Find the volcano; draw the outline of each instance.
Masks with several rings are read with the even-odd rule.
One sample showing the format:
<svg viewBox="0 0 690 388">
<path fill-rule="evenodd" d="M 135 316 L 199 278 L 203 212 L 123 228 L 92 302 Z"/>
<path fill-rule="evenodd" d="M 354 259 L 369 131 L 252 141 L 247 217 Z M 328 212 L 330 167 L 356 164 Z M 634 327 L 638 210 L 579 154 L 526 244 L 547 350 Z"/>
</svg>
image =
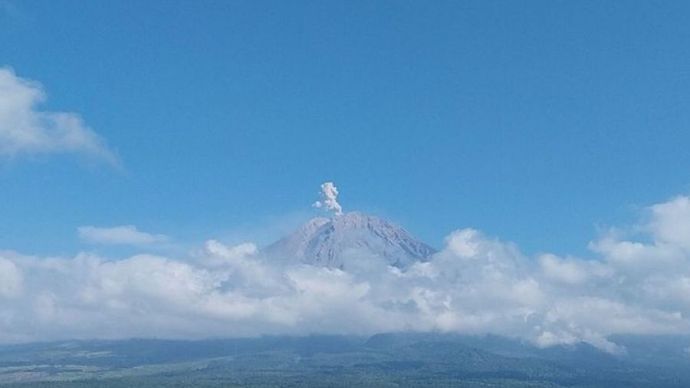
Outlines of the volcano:
<svg viewBox="0 0 690 388">
<path fill-rule="evenodd" d="M 348 258 L 357 255 L 381 259 L 389 265 L 404 269 L 416 261 L 425 261 L 437 251 L 427 244 L 417 239 L 400 226 L 381 218 L 357 212 L 350 212 L 329 218 L 321 217 L 313 218 L 293 233 L 268 246 L 264 251 L 269 257 L 297 260 L 306 264 L 336 268 L 346 267 Z"/>
</svg>

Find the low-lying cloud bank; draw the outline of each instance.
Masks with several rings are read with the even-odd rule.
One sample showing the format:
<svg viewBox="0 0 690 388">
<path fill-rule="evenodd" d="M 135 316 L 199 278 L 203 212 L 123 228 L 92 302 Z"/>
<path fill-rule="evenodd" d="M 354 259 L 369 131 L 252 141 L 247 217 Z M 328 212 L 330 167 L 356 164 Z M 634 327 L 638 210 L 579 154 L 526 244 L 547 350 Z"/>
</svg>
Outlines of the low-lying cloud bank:
<svg viewBox="0 0 690 388">
<path fill-rule="evenodd" d="M 354 253 L 345 271 L 277 262 L 263 258 L 254 244 L 229 247 L 210 240 L 199 253 L 183 259 L 139 254 L 119 261 L 82 253 L 73 258 L 30 257 L 10 252 L 0 253 L 0 342 L 80 338 L 162 337 L 185 338 L 274 334 L 340 333 L 359 334 L 404 330 L 491 333 L 523 338 L 541 346 L 584 341 L 611 352 L 623 351 L 606 337 L 612 334 L 669 334 L 690 332 L 690 197 L 680 197 L 649 208 L 644 220 L 632 236 L 613 230 L 590 244 L 595 258 L 585 259 L 547 255 L 526 258 L 515 245 L 491 238 L 473 229 L 456 230 L 447 237 L 445 247 L 428 262 L 415 264 L 405 271 L 383 265 L 380 261 Z"/>
</svg>

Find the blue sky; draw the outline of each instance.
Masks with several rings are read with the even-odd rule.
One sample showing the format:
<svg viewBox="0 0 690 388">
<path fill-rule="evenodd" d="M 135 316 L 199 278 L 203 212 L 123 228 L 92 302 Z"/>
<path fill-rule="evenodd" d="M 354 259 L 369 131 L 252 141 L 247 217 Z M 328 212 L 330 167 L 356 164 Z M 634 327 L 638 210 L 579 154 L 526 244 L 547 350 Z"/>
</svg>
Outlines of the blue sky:
<svg viewBox="0 0 690 388">
<path fill-rule="evenodd" d="M 0 161 L 0 248 L 38 254 L 71 254 L 84 248 L 75 230 L 82 225 L 131 225 L 180 240 L 199 241 L 207 238 L 268 240 L 314 212 L 310 207 L 323 180 L 337 183 L 345 210 L 361 209 L 392 218 L 435 246 L 453 229 L 471 226 L 516 243 L 527 252 L 580 253 L 596 235 L 598 227 L 634 220 L 642 207 L 688 192 L 690 156 L 690 60 L 688 2 L 532 1 L 344 2 L 170 1 L 160 2 L 0 1 L 0 65 L 12 68 L 18 77 L 40 82 L 48 96 L 39 110 L 75 112 L 117 153 L 121 168 L 75 153 L 24 154 Z"/>
</svg>

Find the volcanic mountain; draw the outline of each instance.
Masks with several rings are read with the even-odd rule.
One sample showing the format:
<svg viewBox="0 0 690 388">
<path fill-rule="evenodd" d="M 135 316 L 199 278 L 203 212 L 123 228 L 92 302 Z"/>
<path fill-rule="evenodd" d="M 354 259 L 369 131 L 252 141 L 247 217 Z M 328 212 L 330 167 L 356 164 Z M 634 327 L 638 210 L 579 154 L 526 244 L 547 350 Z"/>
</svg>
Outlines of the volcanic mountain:
<svg viewBox="0 0 690 388">
<path fill-rule="evenodd" d="M 347 256 L 356 254 L 382 258 L 387 264 L 400 268 L 404 268 L 417 261 L 423 261 L 436 252 L 432 247 L 416 239 L 408 232 L 402 228 L 384 219 L 358 212 L 351 212 L 327 218 L 320 217 L 312 219 L 291 234 L 267 247 L 264 251 L 269 257 L 277 257 L 297 260 L 303 263 L 334 268 L 342 268 L 346 266 Z"/>
</svg>

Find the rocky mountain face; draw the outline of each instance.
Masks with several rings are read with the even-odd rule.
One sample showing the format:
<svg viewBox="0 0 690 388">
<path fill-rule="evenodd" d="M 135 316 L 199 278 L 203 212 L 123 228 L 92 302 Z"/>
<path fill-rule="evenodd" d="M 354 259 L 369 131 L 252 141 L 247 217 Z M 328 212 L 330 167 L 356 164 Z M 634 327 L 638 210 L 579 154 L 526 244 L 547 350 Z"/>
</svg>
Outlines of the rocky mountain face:
<svg viewBox="0 0 690 388">
<path fill-rule="evenodd" d="M 400 268 L 404 268 L 417 261 L 423 261 L 436 252 L 432 247 L 418 240 L 401 227 L 381 218 L 357 212 L 351 212 L 329 218 L 316 218 L 312 219 L 293 233 L 267 247 L 264 251 L 268 256 L 297 260 L 303 263 L 334 268 L 342 268 L 347 265 L 347 258 L 353 255 L 362 255 L 380 258 L 390 265 Z"/>
</svg>

